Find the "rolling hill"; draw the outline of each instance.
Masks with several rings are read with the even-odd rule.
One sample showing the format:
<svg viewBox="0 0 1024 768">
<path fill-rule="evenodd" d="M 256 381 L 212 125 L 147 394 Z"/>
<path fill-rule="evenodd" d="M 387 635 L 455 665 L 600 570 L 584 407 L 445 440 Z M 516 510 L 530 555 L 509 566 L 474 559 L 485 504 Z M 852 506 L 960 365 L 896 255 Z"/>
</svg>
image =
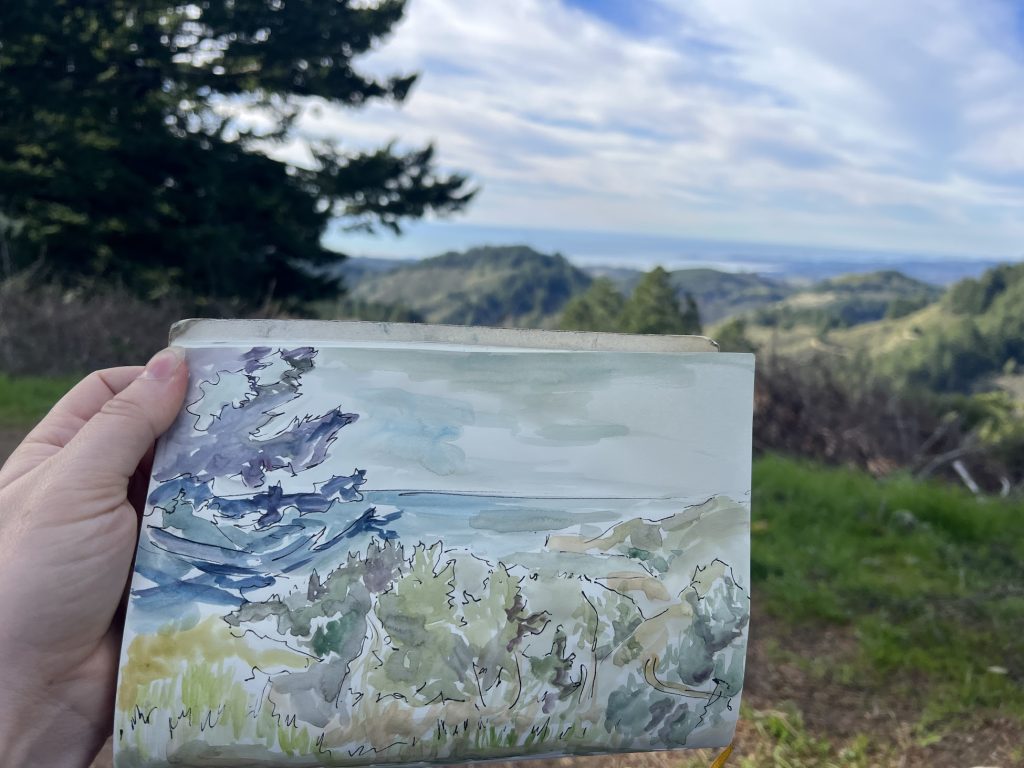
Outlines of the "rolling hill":
<svg viewBox="0 0 1024 768">
<path fill-rule="evenodd" d="M 627 297 L 644 272 L 621 267 L 576 267 L 560 255 L 543 254 L 525 246 L 484 247 L 418 260 L 351 258 L 334 269 L 344 280 L 349 292 L 341 312 L 349 305 L 379 308 L 374 318 L 389 310 L 397 317 L 440 323 L 557 328 L 560 314 L 568 300 L 585 291 L 595 277 L 607 277 Z M 671 284 L 681 300 L 687 293 L 695 298 L 705 327 L 737 316 L 745 318 L 753 336 L 765 337 L 782 328 L 789 342 L 800 345 L 826 331 L 910 314 L 936 300 L 942 290 L 892 270 L 841 276 L 803 287 L 753 273 L 730 273 L 707 268 L 679 269 L 670 273 Z"/>
<path fill-rule="evenodd" d="M 364 278 L 377 276 L 414 263 L 414 260 L 402 259 L 390 259 L 371 257 L 349 257 L 324 271 L 332 277 L 341 277 L 346 288 L 350 290 L 360 283 Z"/>
<path fill-rule="evenodd" d="M 592 278 L 559 255 L 544 255 L 524 246 L 474 248 L 464 252 L 451 252 L 419 261 L 405 263 L 391 270 L 372 272 L 366 269 L 350 289 L 351 298 L 376 304 L 399 305 L 415 312 L 427 322 L 472 325 L 536 327 L 553 327 L 565 303 L 574 295 L 587 289 Z"/>
<path fill-rule="evenodd" d="M 937 299 L 942 293 L 941 289 L 909 277 L 894 269 L 867 273 L 846 275 L 822 281 L 810 287 L 795 292 L 781 301 L 759 309 L 750 317 L 754 324 L 791 330 L 796 326 L 804 325 L 819 329 L 845 328 L 883 319 L 903 316 L 923 308 Z"/>
<path fill-rule="evenodd" d="M 914 311 L 846 327 L 815 325 L 809 322 L 793 322 L 788 327 L 752 322 L 744 329 L 748 338 L 763 350 L 785 355 L 800 356 L 822 352 L 850 358 L 860 356 L 879 372 L 912 386 L 939 392 L 967 392 L 999 386 L 1015 392 L 1020 388 L 1021 363 L 1024 359 L 1024 264 L 997 266 L 977 278 L 967 278 L 953 285 L 937 299 Z M 913 288 L 905 280 L 893 280 L 894 284 Z"/>
</svg>

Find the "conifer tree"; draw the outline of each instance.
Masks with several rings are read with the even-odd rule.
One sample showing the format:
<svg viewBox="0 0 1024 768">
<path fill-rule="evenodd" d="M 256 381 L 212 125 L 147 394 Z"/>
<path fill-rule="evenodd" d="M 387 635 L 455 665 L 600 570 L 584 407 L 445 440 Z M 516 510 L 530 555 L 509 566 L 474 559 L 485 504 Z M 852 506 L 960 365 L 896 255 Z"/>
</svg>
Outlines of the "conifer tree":
<svg viewBox="0 0 1024 768">
<path fill-rule="evenodd" d="M 558 326 L 565 330 L 594 331 L 614 332 L 620 329 L 620 317 L 626 300 L 608 278 L 596 278 L 585 292 L 571 299 L 564 309 Z"/>
<path fill-rule="evenodd" d="M 79 3 L 71 0 L 19 0 L 0 5 L 0 272 L 9 274 L 34 264 L 39 273 L 66 281 L 89 279 L 121 283 L 149 295 L 177 285 L 199 294 L 236 297 L 255 305 L 270 297 L 299 299 L 336 294 L 339 285 L 307 268 L 340 258 L 320 244 L 326 225 L 336 216 L 349 228 L 398 230 L 404 220 L 459 211 L 473 196 L 465 176 L 437 173 L 432 146 L 400 150 L 393 144 L 360 152 L 323 139 L 308 142 L 312 161 L 298 166 L 275 161 L 264 152 L 292 141 L 302 114 L 327 104 L 356 109 L 375 101 L 403 102 L 417 78 L 415 74 L 371 75 L 357 68 L 359 57 L 377 48 L 404 14 L 405 0 L 303 2 L 294 0 L 146 0 Z M 258 122 L 237 120 L 239 112 L 260 116 Z"/>
<path fill-rule="evenodd" d="M 687 297 L 685 311 L 682 307 L 671 284 L 669 272 L 659 266 L 644 275 L 625 304 L 620 321 L 621 330 L 628 333 L 647 334 L 687 334 L 700 332 L 699 315 L 693 297 Z"/>
</svg>

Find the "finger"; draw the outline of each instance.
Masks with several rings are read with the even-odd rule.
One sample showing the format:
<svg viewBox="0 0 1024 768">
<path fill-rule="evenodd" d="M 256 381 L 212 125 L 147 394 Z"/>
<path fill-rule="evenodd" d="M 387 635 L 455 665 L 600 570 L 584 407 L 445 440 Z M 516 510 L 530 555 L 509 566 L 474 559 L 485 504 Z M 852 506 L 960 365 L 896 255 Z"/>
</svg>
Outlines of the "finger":
<svg viewBox="0 0 1024 768">
<path fill-rule="evenodd" d="M 0 471 L 0 487 L 4 487 L 54 454 L 69 442 L 85 423 L 97 413 L 106 402 L 126 388 L 144 369 L 140 366 L 132 366 L 96 371 L 79 382 L 54 405 L 49 412 L 18 446 Z"/>
<path fill-rule="evenodd" d="M 187 385 L 187 370 L 182 349 L 171 347 L 158 353 L 148 363 L 144 372 L 114 397 L 110 398 L 70 441 L 57 458 L 75 473 L 84 472 L 88 478 L 115 479 L 126 484 L 153 443 L 173 422 L 183 402 Z"/>
</svg>

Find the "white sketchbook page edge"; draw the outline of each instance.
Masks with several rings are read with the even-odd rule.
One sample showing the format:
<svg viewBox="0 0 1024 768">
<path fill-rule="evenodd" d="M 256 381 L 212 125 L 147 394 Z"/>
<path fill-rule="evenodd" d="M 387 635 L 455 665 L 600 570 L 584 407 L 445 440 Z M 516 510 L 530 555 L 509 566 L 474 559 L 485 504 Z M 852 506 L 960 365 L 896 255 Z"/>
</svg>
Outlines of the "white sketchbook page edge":
<svg viewBox="0 0 1024 768">
<path fill-rule="evenodd" d="M 171 326 L 169 337 L 171 343 L 183 347 L 240 346 L 271 342 L 279 344 L 350 346 L 420 346 L 461 348 L 470 347 L 484 351 L 624 352 L 666 354 L 718 353 L 718 344 L 704 336 L 636 335 L 572 331 L 564 331 L 351 321 L 185 319 Z"/>
</svg>

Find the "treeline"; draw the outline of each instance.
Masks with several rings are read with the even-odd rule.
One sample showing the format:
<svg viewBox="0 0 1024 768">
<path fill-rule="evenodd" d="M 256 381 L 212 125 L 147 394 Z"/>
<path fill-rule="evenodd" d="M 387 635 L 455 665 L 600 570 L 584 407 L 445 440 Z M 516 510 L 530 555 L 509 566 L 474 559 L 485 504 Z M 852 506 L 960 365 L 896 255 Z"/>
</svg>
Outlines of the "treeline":
<svg viewBox="0 0 1024 768">
<path fill-rule="evenodd" d="M 565 330 L 598 331 L 644 334 L 700 334 L 702 330 L 699 308 L 693 296 L 686 292 L 681 303 L 666 271 L 660 266 L 643 275 L 628 298 L 622 295 L 611 280 L 604 278 L 595 279 L 586 291 L 568 302 L 559 320 L 559 327 Z"/>
</svg>

